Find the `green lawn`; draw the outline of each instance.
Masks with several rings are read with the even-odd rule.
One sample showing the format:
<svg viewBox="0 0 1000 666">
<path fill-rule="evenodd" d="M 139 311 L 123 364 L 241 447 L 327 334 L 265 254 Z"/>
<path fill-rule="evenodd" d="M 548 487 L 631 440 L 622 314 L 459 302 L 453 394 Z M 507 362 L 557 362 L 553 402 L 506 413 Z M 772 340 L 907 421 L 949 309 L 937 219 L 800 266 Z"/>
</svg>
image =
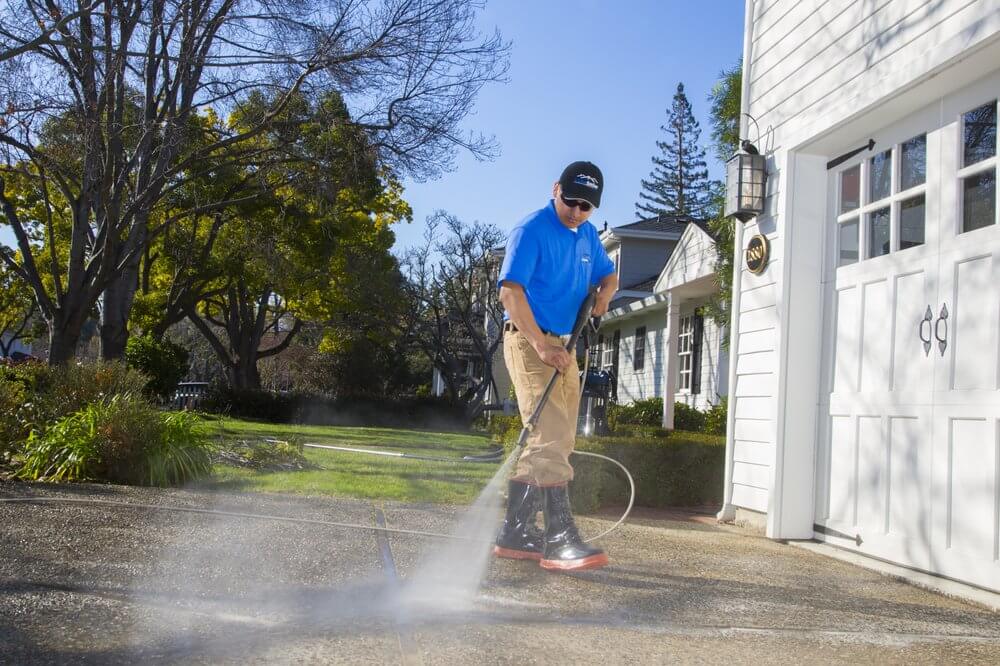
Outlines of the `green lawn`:
<svg viewBox="0 0 1000 666">
<path fill-rule="evenodd" d="M 206 488 L 258 492 L 275 492 L 394 500 L 410 502 L 467 503 L 472 502 L 499 467 L 499 463 L 477 464 L 423 461 L 326 450 L 305 447 L 306 460 L 319 468 L 290 471 L 262 471 L 218 463 L 213 470 L 213 477 L 199 484 Z M 380 428 L 282 425 L 223 418 L 206 417 L 205 425 L 211 436 L 224 445 L 239 440 L 258 440 L 262 438 L 293 439 L 299 442 L 373 449 L 459 459 L 468 454 L 482 454 L 494 446 L 487 437 L 473 434 Z"/>
</svg>

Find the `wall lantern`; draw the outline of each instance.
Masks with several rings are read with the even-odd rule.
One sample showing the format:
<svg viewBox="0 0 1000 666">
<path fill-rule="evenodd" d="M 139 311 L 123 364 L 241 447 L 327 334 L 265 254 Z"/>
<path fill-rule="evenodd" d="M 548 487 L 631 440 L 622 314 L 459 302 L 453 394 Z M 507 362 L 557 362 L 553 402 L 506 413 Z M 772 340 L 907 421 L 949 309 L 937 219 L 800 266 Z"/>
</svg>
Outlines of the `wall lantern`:
<svg viewBox="0 0 1000 666">
<path fill-rule="evenodd" d="M 756 147 L 747 140 L 742 140 L 740 149 L 726 162 L 726 194 L 724 214 L 728 217 L 733 216 L 745 222 L 761 214 L 764 208 L 766 177 L 765 157 L 759 153 Z"/>
</svg>

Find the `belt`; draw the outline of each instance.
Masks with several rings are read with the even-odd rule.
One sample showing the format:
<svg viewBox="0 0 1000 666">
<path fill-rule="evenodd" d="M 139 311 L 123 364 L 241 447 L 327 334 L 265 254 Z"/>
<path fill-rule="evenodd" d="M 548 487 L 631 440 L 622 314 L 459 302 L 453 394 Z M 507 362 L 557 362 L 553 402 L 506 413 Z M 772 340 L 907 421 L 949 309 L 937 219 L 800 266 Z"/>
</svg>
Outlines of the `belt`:
<svg viewBox="0 0 1000 666">
<path fill-rule="evenodd" d="M 565 335 L 560 335 L 544 329 L 541 329 L 544 335 L 560 338 L 564 342 L 568 342 L 571 336 L 569 334 Z M 518 332 L 516 325 L 510 320 L 504 322 L 503 328 L 504 332 Z"/>
</svg>

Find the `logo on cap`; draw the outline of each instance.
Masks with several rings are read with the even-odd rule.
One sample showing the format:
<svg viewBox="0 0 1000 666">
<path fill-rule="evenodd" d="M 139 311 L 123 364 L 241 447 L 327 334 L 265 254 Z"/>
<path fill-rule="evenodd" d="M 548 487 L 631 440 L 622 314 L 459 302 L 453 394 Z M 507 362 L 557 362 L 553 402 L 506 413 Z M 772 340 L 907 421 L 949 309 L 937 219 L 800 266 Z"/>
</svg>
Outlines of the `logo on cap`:
<svg viewBox="0 0 1000 666">
<path fill-rule="evenodd" d="M 595 190 L 599 189 L 599 184 L 596 178 L 593 177 L 586 174 L 578 174 L 574 179 L 574 184 L 584 186 Z"/>
</svg>

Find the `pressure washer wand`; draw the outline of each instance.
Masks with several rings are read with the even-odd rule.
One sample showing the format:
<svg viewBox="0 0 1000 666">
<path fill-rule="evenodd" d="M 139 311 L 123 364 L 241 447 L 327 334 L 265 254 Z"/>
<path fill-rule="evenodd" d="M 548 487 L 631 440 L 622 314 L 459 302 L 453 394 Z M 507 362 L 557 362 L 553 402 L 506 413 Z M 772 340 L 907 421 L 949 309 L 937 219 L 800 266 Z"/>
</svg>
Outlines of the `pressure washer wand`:
<svg viewBox="0 0 1000 666">
<path fill-rule="evenodd" d="M 596 302 L 597 292 L 596 288 L 591 288 L 587 296 L 582 303 L 575 322 L 570 339 L 566 344 L 565 349 L 575 357 L 575 349 L 581 332 L 588 323 L 591 317 L 591 313 Z M 532 414 L 521 430 L 519 437 L 514 449 L 515 453 L 519 452 L 524 446 L 528 436 L 535 426 L 559 376 L 559 370 L 556 368 Z"/>
</svg>

